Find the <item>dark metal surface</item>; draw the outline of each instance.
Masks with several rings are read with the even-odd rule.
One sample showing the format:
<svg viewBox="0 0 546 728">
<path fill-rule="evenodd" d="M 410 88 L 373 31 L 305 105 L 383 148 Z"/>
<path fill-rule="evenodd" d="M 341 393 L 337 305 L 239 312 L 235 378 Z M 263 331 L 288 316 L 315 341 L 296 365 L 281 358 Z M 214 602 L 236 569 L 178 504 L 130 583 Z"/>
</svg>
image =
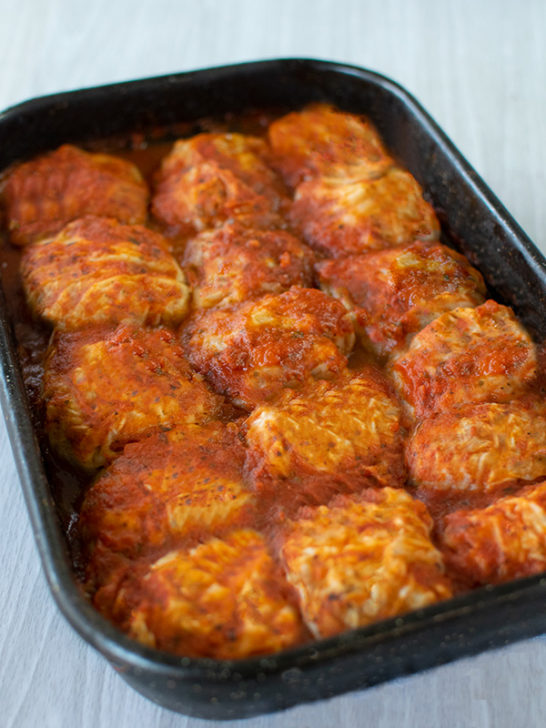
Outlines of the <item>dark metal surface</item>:
<svg viewBox="0 0 546 728">
<path fill-rule="evenodd" d="M 57 605 L 80 635 L 105 655 L 128 682 L 146 696 L 170 709 L 204 718 L 225 719 L 250 716 L 372 685 L 543 632 L 546 628 L 546 578 L 540 576 L 474 592 L 401 617 L 272 656 L 236 661 L 179 658 L 146 648 L 130 640 L 100 616 L 83 597 L 73 574 L 69 553 L 46 478 L 25 395 L 12 329 L 3 299 L 0 303 L 0 363 L 3 374 L 0 393 L 8 430 L 45 572 Z M 369 71 L 327 62 L 297 59 L 259 62 L 108 86 L 37 99 L 12 108 L 0 115 L 0 172 L 16 160 L 28 158 L 66 142 L 83 144 L 120 134 L 152 131 L 155 127 L 255 108 L 298 108 L 311 101 L 324 100 L 371 117 L 394 155 L 414 174 L 441 215 L 444 234 L 478 266 L 495 296 L 511 305 L 540 341 L 546 337 L 546 264 L 541 254 L 417 102 L 394 82 Z"/>
</svg>

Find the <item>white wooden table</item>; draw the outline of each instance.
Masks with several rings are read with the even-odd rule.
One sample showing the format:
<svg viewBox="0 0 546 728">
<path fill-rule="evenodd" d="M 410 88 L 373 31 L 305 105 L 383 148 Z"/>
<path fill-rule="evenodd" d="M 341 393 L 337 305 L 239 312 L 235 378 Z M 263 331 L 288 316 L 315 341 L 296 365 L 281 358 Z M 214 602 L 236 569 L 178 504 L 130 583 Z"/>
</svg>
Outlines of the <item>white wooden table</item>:
<svg viewBox="0 0 546 728">
<path fill-rule="evenodd" d="M 536 243 L 546 253 L 546 2 L 542 0 L 497 1 L 480 0 L 274 0 L 96 0 L 0 0 L 0 108 L 44 93 L 246 60 L 291 56 L 323 58 L 348 62 L 379 71 L 401 83 L 423 103 Z M 145 700 L 126 685 L 101 658 L 77 636 L 59 614 L 45 584 L 6 434 L 0 421 L 0 727 L 19 728 L 79 726 L 83 728 L 196 727 L 212 724 L 170 713 Z M 509 728 L 544 726 L 546 711 L 546 641 L 541 637 L 379 687 L 241 723 L 245 728 L 361 726 L 412 728 L 428 727 Z"/>
</svg>

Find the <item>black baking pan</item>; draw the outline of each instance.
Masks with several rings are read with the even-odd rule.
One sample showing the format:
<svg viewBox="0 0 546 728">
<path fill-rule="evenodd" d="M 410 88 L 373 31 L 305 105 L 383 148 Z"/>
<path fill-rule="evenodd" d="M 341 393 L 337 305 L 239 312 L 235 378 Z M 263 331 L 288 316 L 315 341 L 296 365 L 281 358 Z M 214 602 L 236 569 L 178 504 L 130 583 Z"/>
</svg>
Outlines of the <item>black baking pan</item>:
<svg viewBox="0 0 546 728">
<path fill-rule="evenodd" d="M 543 632 L 546 627 L 546 576 L 542 575 L 482 589 L 400 617 L 271 656 L 234 661 L 180 658 L 144 647 L 126 637 L 98 614 L 78 589 L 67 541 L 45 473 L 22 378 L 10 317 L 2 300 L 0 314 L 1 397 L 8 429 L 35 535 L 50 588 L 62 612 L 82 637 L 99 650 L 133 687 L 159 704 L 182 713 L 210 719 L 231 719 L 256 715 L 362 688 Z M 494 297 L 511 305 L 540 342 L 546 338 L 546 262 L 518 225 L 418 103 L 396 83 L 371 71 L 324 61 L 292 59 L 258 62 L 205 70 L 61 94 L 29 101 L 7 110 L 0 117 L 0 173 L 12 163 L 68 142 L 84 145 L 121 135 L 156 133 L 158 129 L 254 109 L 295 109 L 313 101 L 328 101 L 348 111 L 366 114 L 374 121 L 392 153 L 415 175 L 439 214 L 446 240 L 460 249 L 481 270 Z"/>
</svg>

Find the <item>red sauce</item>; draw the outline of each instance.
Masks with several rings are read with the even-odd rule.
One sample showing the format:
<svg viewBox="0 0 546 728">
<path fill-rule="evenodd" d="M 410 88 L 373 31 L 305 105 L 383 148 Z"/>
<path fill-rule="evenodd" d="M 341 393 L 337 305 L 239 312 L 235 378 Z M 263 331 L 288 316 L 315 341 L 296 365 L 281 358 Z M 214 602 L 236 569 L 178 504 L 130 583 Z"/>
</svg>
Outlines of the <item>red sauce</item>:
<svg viewBox="0 0 546 728">
<path fill-rule="evenodd" d="M 44 455 L 47 474 L 59 516 L 67 536 L 76 573 L 83 578 L 83 563 L 77 524 L 78 516 L 85 493 L 94 477 L 61 460 L 52 453 L 44 433 L 43 413 L 40 402 L 44 358 L 51 331 L 44 325 L 33 319 L 24 298 L 19 270 L 22 249 L 11 246 L 4 235 L 1 241 L 0 261 L 2 281 L 11 318 L 14 324 L 21 364 L 36 428 Z M 170 150 L 174 138 L 204 131 L 239 131 L 245 133 L 262 134 L 275 114 L 253 113 L 243 118 L 227 117 L 224 121 L 205 120 L 197 127 L 193 124 L 185 124 L 157 130 L 149 140 L 135 134 L 129 139 L 115 139 L 90 145 L 89 150 L 114 153 L 135 164 L 151 187 L 161 160 Z M 503 495 L 515 491 L 517 484 L 512 484 L 499 491 L 486 494 L 462 496 L 459 491 L 432 495 L 407 487 L 411 493 L 426 504 L 439 530 L 445 514 L 463 508 L 485 507 Z M 374 355 L 357 345 L 349 358 L 349 367 L 354 370 L 382 364 Z M 260 508 L 250 517 L 245 516 L 242 522 L 267 532 L 271 520 L 269 511 Z M 225 405 L 222 414 L 223 422 L 238 422 L 245 413 L 233 405 Z M 494 360 L 484 357 L 488 368 L 482 372 L 485 376 L 493 371 L 504 371 L 504 360 L 501 354 Z M 275 364 L 284 357 L 275 355 L 275 341 L 268 350 L 264 350 L 264 363 Z M 455 571 L 448 574 L 453 580 L 457 591 L 463 591 L 471 587 Z M 274 507 L 278 512 L 289 504 L 281 495 Z M 546 345 L 540 348 L 539 357 L 541 364 L 546 362 Z M 192 533 L 190 540 L 200 541 L 202 534 L 197 527 Z M 171 240 L 178 252 L 183 244 L 181 240 Z M 152 222 L 151 227 L 165 233 L 157 222 Z M 292 498 L 291 489 L 286 487 L 285 499 Z M 98 598 L 108 600 L 109 594 L 103 594 Z M 113 582 L 107 587 L 112 591 L 115 586 Z M 157 555 L 151 550 L 149 560 Z M 117 562 L 112 568 L 121 568 Z M 226 463 L 227 471 L 232 463 Z"/>
</svg>

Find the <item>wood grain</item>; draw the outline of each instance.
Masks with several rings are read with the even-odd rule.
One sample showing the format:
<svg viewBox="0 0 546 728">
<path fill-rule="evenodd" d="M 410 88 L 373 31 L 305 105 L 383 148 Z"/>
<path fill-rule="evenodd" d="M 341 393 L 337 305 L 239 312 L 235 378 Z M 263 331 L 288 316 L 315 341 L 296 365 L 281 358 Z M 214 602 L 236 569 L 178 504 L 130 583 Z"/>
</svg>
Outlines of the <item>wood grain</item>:
<svg viewBox="0 0 546 728">
<path fill-rule="evenodd" d="M 382 72 L 410 90 L 436 119 L 535 242 L 546 253 L 546 50 L 546 4 L 541 0 L 500 1 L 370 0 L 230 0 L 147 0 L 137 3 L 126 0 L 47 0 L 0 0 L 0 108 L 41 94 L 121 80 L 254 59 L 286 56 L 317 57 L 353 63 Z M 6 728 L 63 727 L 199 727 L 210 723 L 171 714 L 142 698 L 122 681 L 99 655 L 73 632 L 56 608 L 45 584 L 5 431 L 0 422 L 0 553 L 3 559 L 0 574 L 0 724 Z M 546 709 L 546 641 L 538 638 L 382 686 L 271 716 L 229 724 L 246 728 L 361 726 L 413 728 L 427 727 L 504 728 L 543 726 Z"/>
</svg>

